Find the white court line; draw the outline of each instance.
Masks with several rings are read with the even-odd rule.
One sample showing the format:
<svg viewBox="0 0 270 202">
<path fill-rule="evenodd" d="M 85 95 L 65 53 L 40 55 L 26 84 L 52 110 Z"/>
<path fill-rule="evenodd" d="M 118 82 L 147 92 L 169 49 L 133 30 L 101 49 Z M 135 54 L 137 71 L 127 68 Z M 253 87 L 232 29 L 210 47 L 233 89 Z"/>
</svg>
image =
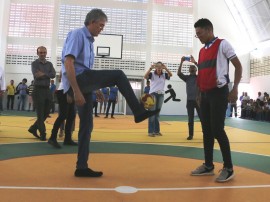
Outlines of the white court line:
<svg viewBox="0 0 270 202">
<path fill-rule="evenodd" d="M 249 185 L 247 186 L 222 186 L 202 187 L 192 187 L 172 188 L 134 188 L 138 191 L 181 191 L 200 190 L 206 190 L 225 189 L 241 189 L 260 188 L 270 188 L 270 185 Z M 116 191 L 116 188 L 82 188 L 62 187 L 33 187 L 13 186 L 0 186 L 0 189 L 9 189 L 28 190 L 57 190 L 76 191 Z"/>
</svg>

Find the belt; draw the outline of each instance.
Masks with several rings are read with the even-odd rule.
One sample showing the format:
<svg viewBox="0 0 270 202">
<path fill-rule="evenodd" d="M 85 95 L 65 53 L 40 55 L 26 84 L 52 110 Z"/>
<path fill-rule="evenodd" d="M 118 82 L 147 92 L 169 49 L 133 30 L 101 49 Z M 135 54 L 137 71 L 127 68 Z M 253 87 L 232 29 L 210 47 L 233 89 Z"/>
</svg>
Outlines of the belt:
<svg viewBox="0 0 270 202">
<path fill-rule="evenodd" d="M 164 91 L 160 90 L 158 91 L 157 91 L 154 93 L 160 94 L 164 94 Z"/>
<path fill-rule="evenodd" d="M 220 88 L 216 87 L 212 89 L 205 91 L 201 91 L 201 95 L 205 95 L 217 92 L 221 92 L 227 89 L 228 87 L 228 85 L 226 85 Z"/>
</svg>

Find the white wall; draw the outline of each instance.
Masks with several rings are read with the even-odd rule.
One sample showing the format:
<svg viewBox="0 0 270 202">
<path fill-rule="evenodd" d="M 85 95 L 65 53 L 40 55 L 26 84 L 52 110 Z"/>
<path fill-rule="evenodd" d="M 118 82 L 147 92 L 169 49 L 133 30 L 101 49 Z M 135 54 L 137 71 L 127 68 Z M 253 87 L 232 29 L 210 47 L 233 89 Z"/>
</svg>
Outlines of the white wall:
<svg viewBox="0 0 270 202">
<path fill-rule="evenodd" d="M 7 38 L 8 26 L 7 27 L 9 15 L 9 9 L 6 9 L 10 7 L 10 0 L 3 0 L 5 1 L 0 1 L 0 25 L 1 29 L 0 36 L 0 66 L 2 66 L 5 70 L 5 54 Z"/>
<path fill-rule="evenodd" d="M 180 78 L 179 78 L 174 75 L 171 80 L 166 81 L 165 87 L 165 91 L 168 90 L 167 85 L 170 84 L 171 84 L 176 94 L 176 98 L 181 99 L 181 101 L 179 102 L 175 102 L 171 100 L 170 99 L 167 103 L 163 103 L 162 109 L 161 112 L 162 115 L 183 115 L 187 114 L 186 109 L 186 87 L 184 82 L 180 81 Z M 167 94 L 164 95 L 164 100 L 170 96 L 168 92 Z"/>
<path fill-rule="evenodd" d="M 270 87 L 269 80 L 270 82 L 270 77 L 269 75 L 267 76 L 261 76 L 255 77 L 250 79 L 250 87 L 249 92 L 250 98 L 255 99 L 258 97 L 258 92 L 262 92 L 262 95 L 265 92 L 270 93 Z"/>
<path fill-rule="evenodd" d="M 270 79 L 270 75 L 265 75 L 267 76 L 262 76 L 254 77 L 250 78 L 250 85 L 247 91 L 249 94 L 251 98 L 256 99 L 258 94 L 258 92 L 263 92 L 261 93 L 268 92 L 266 93 L 270 94 L 270 85 L 269 83 Z M 270 56 L 270 41 L 268 41 L 258 45 L 258 48 L 250 53 L 250 57 L 253 58 L 261 58 L 266 56 Z"/>
</svg>

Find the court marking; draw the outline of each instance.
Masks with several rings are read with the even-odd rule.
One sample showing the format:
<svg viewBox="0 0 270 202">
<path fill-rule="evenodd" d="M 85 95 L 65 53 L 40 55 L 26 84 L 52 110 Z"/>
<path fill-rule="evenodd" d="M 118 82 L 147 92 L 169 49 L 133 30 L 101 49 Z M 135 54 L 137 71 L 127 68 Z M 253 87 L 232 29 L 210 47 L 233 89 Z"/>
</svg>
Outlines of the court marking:
<svg viewBox="0 0 270 202">
<path fill-rule="evenodd" d="M 184 143 L 185 145 L 174 145 L 170 144 L 171 142 L 137 142 L 119 141 L 107 141 L 91 140 L 91 143 L 105 143 L 111 144 L 109 143 L 118 144 L 129 144 L 148 145 L 162 146 L 179 147 L 186 147 L 198 149 L 203 149 L 203 147 L 194 146 L 186 145 L 188 142 L 172 142 L 180 144 Z M 0 145 L 8 145 L 25 144 L 44 144 L 44 142 L 36 141 L 38 142 L 33 141 L 30 142 L 22 142 L 4 143 L 0 143 Z M 239 153 L 248 154 L 257 156 L 270 157 L 270 155 L 247 152 L 239 150 L 231 150 L 232 152 Z M 245 143 L 262 143 L 260 142 L 242 142 Z M 201 142 L 190 142 L 191 143 L 203 143 Z M 62 143 L 63 142 L 62 140 L 58 141 L 58 142 Z M 220 149 L 216 149 L 214 150 L 220 151 Z M 27 139 L 29 138 L 25 138 L 23 139 Z M 232 143 L 236 143 L 238 142 L 234 142 Z M 268 143 L 270 142 L 265 142 Z M 31 139 L 33 139 L 32 137 Z M 42 155 L 44 155 L 43 153 Z M 7 160 L 6 158 L 5 160 Z"/>
<path fill-rule="evenodd" d="M 183 191 L 202 190 L 209 190 L 228 189 L 251 189 L 266 188 L 270 188 L 270 184 L 268 185 L 258 185 L 238 186 L 220 186 L 200 187 L 191 187 L 171 188 L 141 188 L 129 187 L 135 189 L 138 191 Z M 118 189 L 120 187 L 112 188 L 86 188 L 66 187 L 34 187 L 14 186 L 0 186 L 0 189 L 4 189 L 23 190 L 53 190 L 72 191 L 115 191 L 119 193 Z M 120 192 L 121 193 L 123 193 L 124 192 Z"/>
</svg>

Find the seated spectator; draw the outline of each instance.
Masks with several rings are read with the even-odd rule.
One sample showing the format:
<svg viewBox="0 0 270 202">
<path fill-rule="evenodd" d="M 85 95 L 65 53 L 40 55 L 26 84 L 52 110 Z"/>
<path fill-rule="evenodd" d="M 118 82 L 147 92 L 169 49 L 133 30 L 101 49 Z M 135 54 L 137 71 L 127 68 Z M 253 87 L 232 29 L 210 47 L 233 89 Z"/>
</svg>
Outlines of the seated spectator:
<svg viewBox="0 0 270 202">
<path fill-rule="evenodd" d="M 258 92 L 258 96 L 257 99 L 261 100 L 259 101 L 264 101 L 264 96 L 260 93 L 262 92 Z"/>
<path fill-rule="evenodd" d="M 240 118 L 241 118 L 245 119 L 247 116 L 247 105 L 248 101 L 246 100 L 242 100 L 241 110 L 241 114 Z"/>
<path fill-rule="evenodd" d="M 245 92 L 244 94 L 244 98 L 243 96 L 242 100 L 248 100 L 246 101 L 250 100 L 250 95 L 249 97 L 247 92 Z"/>
</svg>

